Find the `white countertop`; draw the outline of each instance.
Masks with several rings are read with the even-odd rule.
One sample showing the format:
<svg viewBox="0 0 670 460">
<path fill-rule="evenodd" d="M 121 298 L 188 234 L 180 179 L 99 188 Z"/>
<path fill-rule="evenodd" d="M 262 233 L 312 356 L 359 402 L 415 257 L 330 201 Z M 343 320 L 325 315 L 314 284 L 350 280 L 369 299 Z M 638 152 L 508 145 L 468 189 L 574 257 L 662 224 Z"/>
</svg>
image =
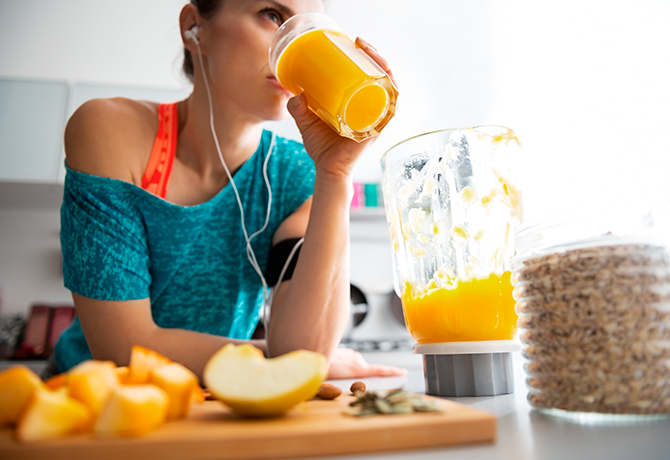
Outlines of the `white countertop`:
<svg viewBox="0 0 670 460">
<path fill-rule="evenodd" d="M 423 460 L 452 459 L 483 460 L 510 459 L 519 460 L 534 459 L 551 460 L 555 459 L 570 460 L 584 459 L 593 460 L 670 460 L 670 420 L 632 424 L 582 424 L 545 415 L 533 410 L 526 399 L 525 375 L 523 369 L 523 359 L 519 353 L 513 353 L 516 389 L 515 394 L 491 397 L 448 398 L 493 413 L 498 417 L 498 435 L 495 443 L 397 452 L 390 452 L 371 455 L 336 457 L 349 460 Z M 369 389 L 391 388 L 401 386 L 414 393 L 425 393 L 421 356 L 405 352 L 363 353 L 369 362 L 395 365 L 409 369 L 407 377 L 364 379 Z M 347 390 L 352 381 L 330 381 Z"/>
<path fill-rule="evenodd" d="M 670 421 L 650 422 L 634 424 L 582 424 L 552 417 L 534 411 L 526 400 L 525 375 L 522 367 L 523 359 L 519 353 L 513 353 L 516 390 L 514 394 L 491 397 L 448 398 L 492 413 L 497 416 L 498 426 L 497 441 L 492 444 L 479 444 L 440 448 L 340 457 L 327 457 L 332 459 L 361 460 L 431 460 L 443 459 L 464 460 L 529 460 L 534 459 L 555 460 L 670 460 Z M 406 352 L 365 352 L 364 355 L 369 362 L 394 365 L 408 369 L 409 373 L 403 377 L 376 378 L 364 379 L 368 389 L 384 389 L 402 387 L 410 391 L 421 394 L 425 393 L 421 356 Z M 329 381 L 347 392 L 353 380 L 337 380 Z M 39 367 L 44 365 L 43 361 L 20 362 Z"/>
</svg>

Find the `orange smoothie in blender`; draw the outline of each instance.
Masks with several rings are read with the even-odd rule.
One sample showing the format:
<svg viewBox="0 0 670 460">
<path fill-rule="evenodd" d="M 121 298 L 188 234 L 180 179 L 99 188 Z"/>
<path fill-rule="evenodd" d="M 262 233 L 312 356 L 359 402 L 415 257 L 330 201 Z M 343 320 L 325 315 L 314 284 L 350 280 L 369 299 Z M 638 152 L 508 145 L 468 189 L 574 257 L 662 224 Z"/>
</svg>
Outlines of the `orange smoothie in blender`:
<svg viewBox="0 0 670 460">
<path fill-rule="evenodd" d="M 403 307 L 408 328 L 412 336 L 418 343 L 432 343 L 462 341 L 506 340 L 513 339 L 517 329 L 517 316 L 514 309 L 515 302 L 512 296 L 513 287 L 510 281 L 510 272 L 506 271 L 501 276 L 494 273 L 487 278 L 476 278 L 457 282 L 454 288 L 436 287 L 430 288 L 421 293 L 412 294 L 412 288 L 408 282 L 405 287 L 402 298 Z"/>
<path fill-rule="evenodd" d="M 286 39 L 277 39 L 271 50 L 271 65 L 279 82 L 294 94 L 304 93 L 310 108 L 323 120 L 341 135 L 360 141 L 379 133 L 395 113 L 395 104 L 398 92 L 382 69 L 354 44 L 348 36 L 334 27 L 330 28 L 322 23 L 317 27 L 300 26 L 299 32 L 290 32 L 291 21 L 299 21 L 301 15 L 296 15 L 282 26 L 290 30 L 284 33 Z M 277 34 L 281 37 L 283 32 L 281 28 Z"/>
</svg>

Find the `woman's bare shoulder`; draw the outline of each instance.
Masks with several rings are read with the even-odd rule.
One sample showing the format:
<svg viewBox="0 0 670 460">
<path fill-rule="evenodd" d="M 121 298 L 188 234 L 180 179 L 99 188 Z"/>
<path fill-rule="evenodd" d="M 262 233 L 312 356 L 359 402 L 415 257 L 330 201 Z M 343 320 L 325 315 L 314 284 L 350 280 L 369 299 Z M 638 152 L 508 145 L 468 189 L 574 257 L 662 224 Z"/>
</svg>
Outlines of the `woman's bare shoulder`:
<svg viewBox="0 0 670 460">
<path fill-rule="evenodd" d="M 69 168 L 89 174 L 117 179 L 138 184 L 149 157 L 158 125 L 157 116 L 157 104 L 120 98 L 92 99 L 81 105 L 68 120 L 64 136 L 66 159 Z"/>
</svg>

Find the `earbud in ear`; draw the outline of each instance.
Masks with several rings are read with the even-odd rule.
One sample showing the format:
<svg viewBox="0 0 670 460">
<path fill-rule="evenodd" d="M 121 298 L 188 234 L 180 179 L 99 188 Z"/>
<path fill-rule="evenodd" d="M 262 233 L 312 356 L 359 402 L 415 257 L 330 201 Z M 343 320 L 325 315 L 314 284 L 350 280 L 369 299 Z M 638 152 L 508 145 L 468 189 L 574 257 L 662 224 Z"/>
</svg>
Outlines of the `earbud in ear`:
<svg viewBox="0 0 670 460">
<path fill-rule="evenodd" d="M 197 33 L 199 29 L 199 25 L 195 25 L 190 29 L 188 30 L 184 33 L 185 37 L 192 39 L 195 43 L 198 43 Z"/>
</svg>

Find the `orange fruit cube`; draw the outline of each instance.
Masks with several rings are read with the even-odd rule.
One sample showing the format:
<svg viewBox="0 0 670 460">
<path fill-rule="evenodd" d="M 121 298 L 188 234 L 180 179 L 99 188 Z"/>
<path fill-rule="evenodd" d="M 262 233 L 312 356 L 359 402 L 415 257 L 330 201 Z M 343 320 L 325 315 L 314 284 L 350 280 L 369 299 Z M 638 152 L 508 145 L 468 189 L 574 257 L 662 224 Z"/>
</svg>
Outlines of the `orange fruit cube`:
<svg viewBox="0 0 670 460">
<path fill-rule="evenodd" d="M 144 347 L 135 345 L 131 350 L 131 356 L 129 366 L 129 371 L 127 379 L 127 383 L 132 384 L 144 384 L 149 382 L 151 373 L 155 368 L 161 365 L 171 363 L 171 360 L 160 354 Z"/>
<path fill-rule="evenodd" d="M 57 390 L 66 386 L 67 384 L 67 373 L 61 373 L 51 377 L 45 381 L 45 385 L 51 390 Z"/>
<path fill-rule="evenodd" d="M 18 421 L 33 392 L 39 389 L 46 389 L 47 387 L 37 375 L 31 370 L 24 366 L 16 366 L 0 373 L 0 426 L 7 425 L 15 425 Z"/>
<path fill-rule="evenodd" d="M 73 398 L 85 404 L 96 417 L 100 412 L 104 406 L 114 390 L 119 384 L 115 363 L 111 361 L 105 361 L 89 360 L 81 363 L 70 370 L 67 377 L 68 385 L 68 395 Z"/>
<path fill-rule="evenodd" d="M 167 417 L 168 420 L 175 420 L 187 417 L 191 402 L 198 397 L 195 393 L 200 389 L 197 376 L 187 368 L 178 363 L 171 363 L 162 365 L 154 369 L 151 375 L 150 382 L 165 391 L 169 398 L 168 412 Z"/>
<path fill-rule="evenodd" d="M 95 433 L 100 434 L 128 436 L 139 436 L 144 435 L 158 428 L 166 421 L 169 399 L 167 394 L 161 389 L 154 385 L 121 385 L 116 388 L 97 420 L 94 427 Z"/>
<path fill-rule="evenodd" d="M 192 402 L 196 402 L 199 404 L 203 403 L 206 400 L 205 393 L 203 389 L 199 384 L 193 394 L 193 398 Z"/>
<path fill-rule="evenodd" d="M 127 366 L 120 366 L 122 367 L 117 367 L 115 370 L 120 384 L 126 384 L 130 382 L 128 382 L 129 376 L 129 367 Z"/>
<path fill-rule="evenodd" d="M 84 404 L 67 396 L 64 392 L 45 389 L 38 389 L 33 392 L 18 422 L 16 436 L 18 440 L 24 442 L 60 437 L 82 432 L 87 430 L 91 423 L 92 414 Z"/>
</svg>

